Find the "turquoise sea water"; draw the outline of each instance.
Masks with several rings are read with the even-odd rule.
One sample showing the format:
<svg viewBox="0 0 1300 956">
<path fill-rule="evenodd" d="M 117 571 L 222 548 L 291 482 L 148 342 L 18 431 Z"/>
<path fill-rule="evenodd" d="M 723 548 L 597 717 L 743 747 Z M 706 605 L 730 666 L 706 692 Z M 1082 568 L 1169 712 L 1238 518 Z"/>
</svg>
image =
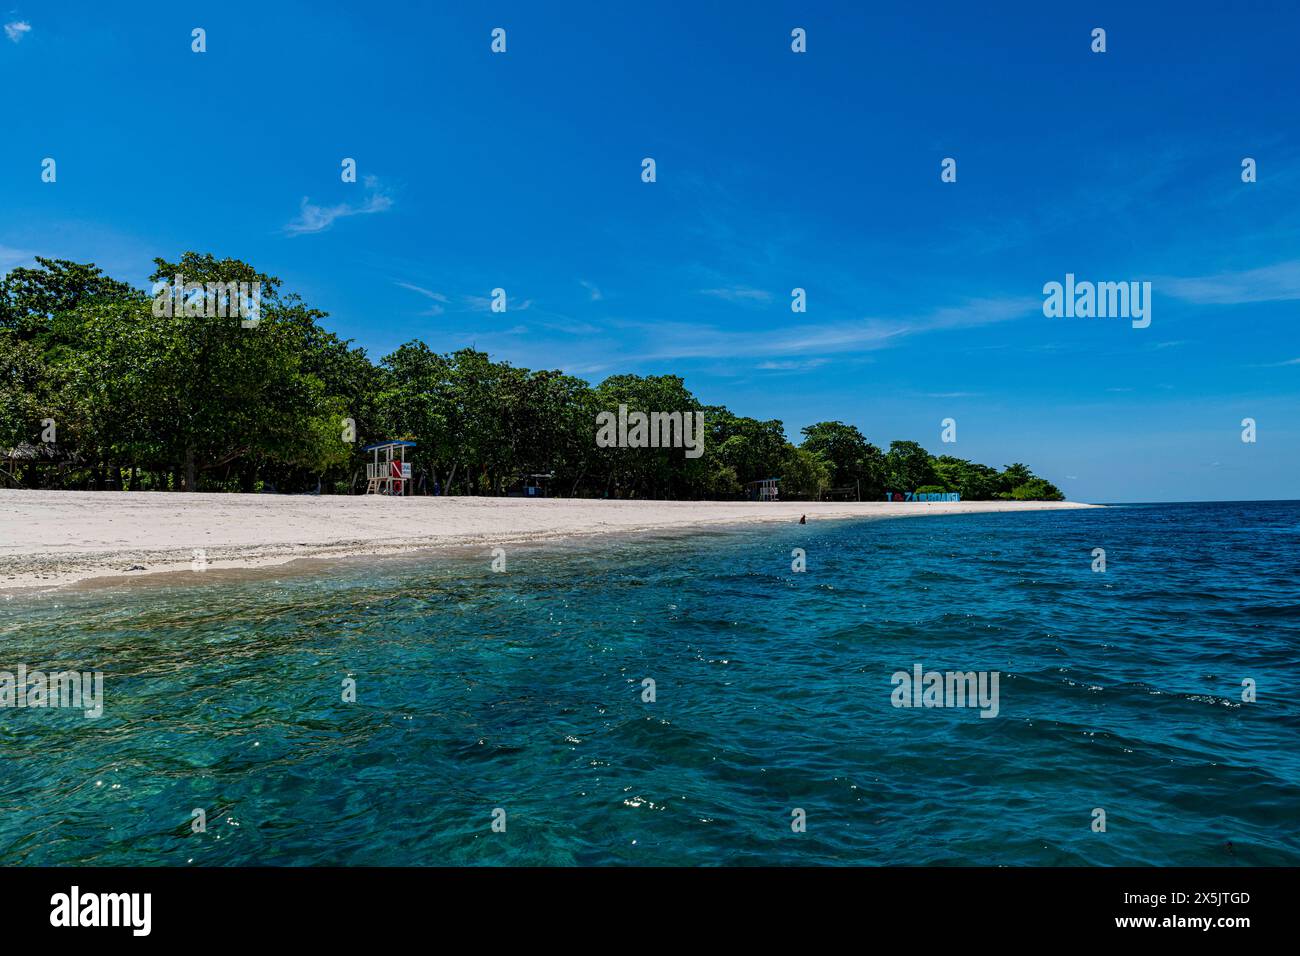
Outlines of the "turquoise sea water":
<svg viewBox="0 0 1300 956">
<path fill-rule="evenodd" d="M 0 601 L 0 668 L 103 670 L 107 702 L 98 721 L 62 710 L 0 710 L 0 864 L 1154 864 L 1300 864 L 1300 583 L 1300 502 L 1118 506 L 1104 510 L 828 522 L 507 549 L 507 573 L 492 573 L 490 555 L 416 557 L 241 580 L 217 574 Z M 892 707 L 890 675 L 919 663 L 927 669 L 1000 672 L 999 716 L 982 720 L 975 709 Z M 791 573 L 792 548 L 807 550 L 807 572 Z M 206 810 L 207 833 L 191 833 L 192 809 Z M 358 702 L 342 702 L 342 680 L 356 678 Z M 792 808 L 806 811 L 807 832 L 791 832 Z M 1258 700 L 1242 703 L 1242 679 L 1257 681 Z M 1092 572 L 1094 547 L 1106 549 L 1107 572 Z M 1094 807 L 1106 810 L 1107 832 L 1091 831 Z M 505 809 L 506 832 L 491 831 L 494 808 Z M 642 702 L 642 679 L 655 680 L 656 701 Z"/>
</svg>

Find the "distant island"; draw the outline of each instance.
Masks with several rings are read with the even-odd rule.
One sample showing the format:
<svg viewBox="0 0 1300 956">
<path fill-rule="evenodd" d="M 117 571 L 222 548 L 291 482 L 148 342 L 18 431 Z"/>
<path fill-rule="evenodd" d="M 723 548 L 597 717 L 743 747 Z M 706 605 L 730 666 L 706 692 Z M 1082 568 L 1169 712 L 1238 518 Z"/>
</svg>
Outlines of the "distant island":
<svg viewBox="0 0 1300 956">
<path fill-rule="evenodd" d="M 1062 501 L 1062 492 L 1019 462 L 997 468 L 946 455 L 933 456 L 915 441 L 891 441 L 885 452 L 852 425 L 830 420 L 805 427 L 800 445 L 789 442 L 781 420 L 761 421 L 701 403 L 678 376 L 613 375 L 596 385 L 558 371 L 521 369 L 469 348 L 442 355 L 415 339 L 377 362 L 319 324 L 329 315 L 280 290 L 281 282 L 241 261 L 187 251 L 176 263 L 157 258 L 151 280 L 162 285 L 182 275 L 190 297 L 169 291 L 165 300 L 112 278 L 94 265 L 37 257 L 37 268 L 14 268 L 0 280 L 0 487 L 349 494 L 365 487 L 366 444 L 391 439 L 411 440 L 412 488 L 418 494 L 506 495 L 530 480 L 544 480 L 547 496 L 628 499 L 733 500 L 745 497 L 747 485 L 777 478 L 782 500 L 882 500 L 889 493 L 958 493 L 964 500 Z M 672 448 L 598 447 L 597 417 L 621 406 L 642 411 L 704 415 L 703 454 L 691 458 Z M 256 319 L 241 322 L 225 299 L 213 318 L 213 289 L 256 290 Z"/>
</svg>

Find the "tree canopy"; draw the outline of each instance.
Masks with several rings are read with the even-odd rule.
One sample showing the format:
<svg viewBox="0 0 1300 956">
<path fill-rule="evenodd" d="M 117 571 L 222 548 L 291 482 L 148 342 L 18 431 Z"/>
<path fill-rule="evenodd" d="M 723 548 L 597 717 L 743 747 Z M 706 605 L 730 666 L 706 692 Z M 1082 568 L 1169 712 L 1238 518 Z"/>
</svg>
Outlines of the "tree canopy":
<svg viewBox="0 0 1300 956">
<path fill-rule="evenodd" d="M 239 260 L 186 251 L 175 263 L 156 258 L 152 281 L 162 283 L 181 273 L 189 283 L 247 283 L 261 293 L 259 319 L 251 329 L 235 318 L 190 313 L 156 314 L 151 295 L 112 278 L 93 265 L 38 257 L 36 268 L 16 268 L 0 279 L 0 455 L 0 483 L 59 487 L 348 493 L 358 487 L 367 442 L 412 439 L 418 491 L 500 496 L 529 475 L 547 475 L 552 495 L 654 498 L 732 498 L 744 495 L 745 483 L 779 477 L 782 498 L 814 498 L 833 493 L 877 500 L 888 491 L 943 490 L 971 499 L 1061 499 L 1060 491 L 1019 462 L 1000 470 L 945 455 L 937 458 L 913 441 L 892 441 L 884 453 L 854 426 L 830 420 L 805 427 L 798 447 L 788 440 L 781 420 L 762 421 L 701 403 L 679 376 L 614 375 L 595 385 L 560 371 L 522 369 L 470 348 L 443 354 L 414 339 L 377 361 L 321 326 L 327 315 L 281 289 L 281 281 Z M 597 447 L 596 415 L 622 406 L 635 410 L 704 414 L 704 454 L 687 458 L 680 448 Z M 24 458 L 13 451 L 41 447 L 49 454 Z"/>
</svg>

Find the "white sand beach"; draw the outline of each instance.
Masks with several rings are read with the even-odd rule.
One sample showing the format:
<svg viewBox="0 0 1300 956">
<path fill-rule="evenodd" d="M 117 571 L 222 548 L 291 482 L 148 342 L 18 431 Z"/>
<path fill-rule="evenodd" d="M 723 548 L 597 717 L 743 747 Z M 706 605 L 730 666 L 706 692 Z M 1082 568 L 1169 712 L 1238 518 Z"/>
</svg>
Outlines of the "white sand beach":
<svg viewBox="0 0 1300 956">
<path fill-rule="evenodd" d="M 401 553 L 415 550 L 544 541 L 564 537 L 766 522 L 796 522 L 806 513 L 810 522 L 835 518 L 867 518 L 1089 508 L 1098 506 L 1069 502 L 1020 502 L 992 501 L 912 503 L 722 502 L 633 501 L 457 497 L 312 496 L 0 490 L 0 591 L 34 587 L 55 587 L 93 578 L 191 570 L 194 550 L 203 550 L 208 569 L 261 567 L 301 559 Z"/>
</svg>

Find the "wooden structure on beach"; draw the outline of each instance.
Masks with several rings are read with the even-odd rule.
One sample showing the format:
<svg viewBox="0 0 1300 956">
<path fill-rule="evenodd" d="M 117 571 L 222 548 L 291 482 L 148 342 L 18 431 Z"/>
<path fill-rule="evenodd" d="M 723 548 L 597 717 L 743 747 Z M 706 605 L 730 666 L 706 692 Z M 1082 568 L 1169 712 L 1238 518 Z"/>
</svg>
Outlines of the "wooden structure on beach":
<svg viewBox="0 0 1300 956">
<path fill-rule="evenodd" d="M 854 485 L 826 488 L 819 497 L 820 501 L 861 501 L 860 482 L 855 481 Z"/>
<path fill-rule="evenodd" d="M 554 478 L 554 471 L 544 473 L 535 473 L 524 475 L 513 484 L 507 491 L 507 497 L 529 497 L 544 498 L 548 496 L 547 490 L 550 483 Z"/>
<path fill-rule="evenodd" d="M 0 485 L 24 486 L 23 473 L 26 483 L 32 483 L 47 469 L 62 472 L 82 465 L 81 457 L 75 453 L 67 453 L 56 444 L 44 443 L 36 445 L 26 442 L 21 442 L 12 448 L 0 448 Z"/>
<path fill-rule="evenodd" d="M 376 443 L 365 447 L 362 451 L 373 452 L 373 461 L 367 464 L 367 483 L 366 494 L 403 495 L 409 491 L 412 464 L 405 461 L 405 449 L 417 447 L 415 442 L 402 440 Z"/>
<path fill-rule="evenodd" d="M 746 496 L 749 500 L 766 501 L 779 501 L 778 478 L 768 478 L 745 483 Z"/>
</svg>

